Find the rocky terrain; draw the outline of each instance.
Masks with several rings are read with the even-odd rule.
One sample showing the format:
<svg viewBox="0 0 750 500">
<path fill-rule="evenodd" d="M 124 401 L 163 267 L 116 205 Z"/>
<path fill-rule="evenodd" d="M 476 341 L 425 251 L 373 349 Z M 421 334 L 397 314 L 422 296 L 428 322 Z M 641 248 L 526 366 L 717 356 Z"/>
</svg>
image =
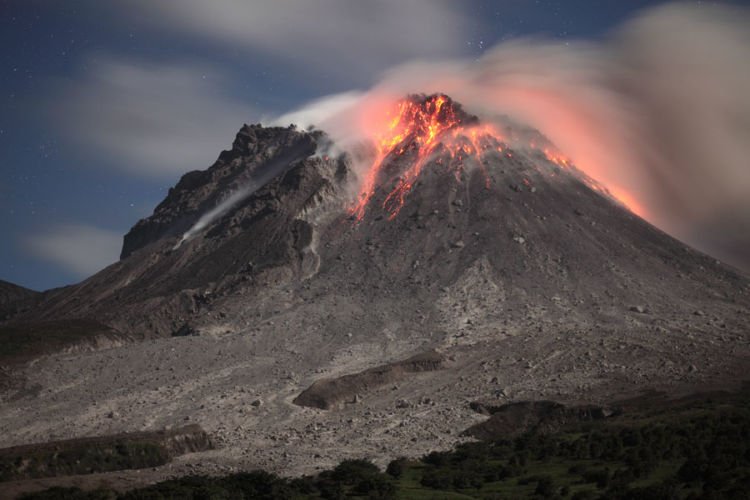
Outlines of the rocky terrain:
<svg viewBox="0 0 750 500">
<path fill-rule="evenodd" d="M 442 368 L 444 359 L 440 354 L 433 351 L 414 356 L 406 360 L 391 363 L 366 370 L 361 372 L 328 379 L 318 379 L 292 402 L 298 405 L 328 410 L 335 408 L 346 402 L 356 405 L 360 400 L 359 393 L 365 393 L 388 384 L 393 384 L 408 378 L 410 374 L 436 370 Z M 408 407 L 410 402 L 403 400 L 396 401 L 397 407 Z"/>
<path fill-rule="evenodd" d="M 11 374 L 24 385 L 4 392 L 0 404 L 0 447 L 114 433 L 153 430 L 195 422 L 208 432 L 218 449 L 183 456 L 157 470 L 91 477 L 125 487 L 192 472 L 214 473 L 261 467 L 290 476 L 332 466 L 344 458 L 369 457 L 382 464 L 397 456 L 416 456 L 463 441 L 462 431 L 488 418 L 469 407 L 476 400 L 500 403 L 541 399 L 574 404 L 604 404 L 654 388 L 674 396 L 707 389 L 732 389 L 748 376 L 750 348 L 750 281 L 738 271 L 684 245 L 640 219 L 570 167 L 557 163 L 538 149 L 490 137 L 468 158 L 435 149 L 395 214 L 388 210 L 391 190 L 403 184 L 420 153 L 420 142 L 407 135 L 398 154 L 386 156 L 368 205 L 357 218 L 352 210 L 352 189 L 363 177 L 349 156 L 329 157 L 324 153 L 325 133 L 244 125 L 233 144 L 208 171 L 186 173 L 150 217 L 137 223 L 126 237 L 121 260 L 76 286 L 46 292 L 31 310 L 18 310 L 0 325 L 0 333 L 37 322 L 92 318 L 126 338 L 105 348 L 65 349 L 36 358 Z M 323 379 L 330 384 L 433 351 L 443 360 L 437 370 L 406 370 L 379 383 L 358 384 L 324 409 L 294 404 L 295 399 Z M 476 120 L 448 100 L 447 107 L 459 125 Z M 428 98 L 415 97 L 413 103 L 426 109 Z"/>
</svg>

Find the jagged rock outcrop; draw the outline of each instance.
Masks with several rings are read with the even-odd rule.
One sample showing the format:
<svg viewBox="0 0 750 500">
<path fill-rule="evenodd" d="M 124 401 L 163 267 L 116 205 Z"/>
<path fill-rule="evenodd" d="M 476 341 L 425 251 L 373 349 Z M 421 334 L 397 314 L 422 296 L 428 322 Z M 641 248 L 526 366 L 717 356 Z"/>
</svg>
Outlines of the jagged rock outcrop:
<svg viewBox="0 0 750 500">
<path fill-rule="evenodd" d="M 237 134 L 231 149 L 223 151 L 214 165 L 205 171 L 196 170 L 186 173 L 174 187 L 170 189 L 167 196 L 155 209 L 153 215 L 139 221 L 124 237 L 121 259 L 126 258 L 139 249 L 164 237 L 180 236 L 186 231 L 205 213 L 220 203 L 226 197 L 259 179 L 268 180 L 291 164 L 315 153 L 316 145 L 314 135 L 298 132 L 293 128 L 265 128 L 259 125 L 244 125 Z"/>
<path fill-rule="evenodd" d="M 189 319 L 207 308 L 219 297 L 241 284 L 252 285 L 253 278 L 271 269 L 283 267 L 301 275 L 317 265 L 307 251 L 313 233 L 303 216 L 347 176 L 343 159 L 325 159 L 314 156 L 317 142 L 326 140 L 321 132 L 301 132 L 293 128 L 246 126 L 239 131 L 231 150 L 223 152 L 211 169 L 187 173 L 149 217 L 138 222 L 126 236 L 122 251 L 123 259 L 79 285 L 47 294 L 38 310 L 42 319 L 81 317 L 95 317 L 122 331 L 136 335 L 168 335 L 178 332 Z M 238 193 L 242 194 L 227 213 L 221 213 L 192 239 L 181 244 L 181 238 L 200 218 Z"/>
</svg>

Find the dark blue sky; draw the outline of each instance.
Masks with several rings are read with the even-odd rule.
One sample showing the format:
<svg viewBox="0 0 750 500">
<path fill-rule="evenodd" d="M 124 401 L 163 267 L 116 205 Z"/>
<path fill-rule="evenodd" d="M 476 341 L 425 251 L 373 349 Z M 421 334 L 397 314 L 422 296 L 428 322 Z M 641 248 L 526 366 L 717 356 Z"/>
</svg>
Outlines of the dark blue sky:
<svg viewBox="0 0 750 500">
<path fill-rule="evenodd" d="M 120 238 L 138 219 L 147 216 L 184 171 L 209 167 L 243 122 L 252 123 L 293 109 L 310 99 L 342 91 L 368 88 L 387 67 L 418 57 L 477 56 L 502 39 L 532 35 L 569 39 L 602 37 L 641 8 L 660 3 L 636 0 L 484 1 L 390 1 L 362 3 L 341 0 L 299 1 L 299 9 L 267 2 L 241 7 L 222 1 L 57 1 L 1 0 L 0 5 L 0 217 L 0 278 L 39 290 L 74 283 L 117 257 Z"/>
</svg>

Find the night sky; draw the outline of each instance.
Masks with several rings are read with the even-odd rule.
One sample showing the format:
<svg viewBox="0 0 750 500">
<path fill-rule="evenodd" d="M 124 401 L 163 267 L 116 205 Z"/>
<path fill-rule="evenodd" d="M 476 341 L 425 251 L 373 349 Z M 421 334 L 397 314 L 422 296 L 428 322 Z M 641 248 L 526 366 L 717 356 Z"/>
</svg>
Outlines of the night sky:
<svg viewBox="0 0 750 500">
<path fill-rule="evenodd" d="M 123 234 L 139 219 L 148 215 L 184 171 L 207 168 L 231 142 L 242 123 L 256 123 L 289 111 L 314 98 L 352 89 L 368 89 L 388 67 L 416 58 L 473 57 L 503 40 L 527 35 L 563 39 L 598 39 L 646 6 L 662 3 L 636 0 L 484 1 L 410 1 L 352 2 L 348 0 L 242 2 L 206 0 L 64 1 L 0 0 L 0 227 L 0 278 L 38 290 L 74 283 L 117 259 Z"/>
</svg>

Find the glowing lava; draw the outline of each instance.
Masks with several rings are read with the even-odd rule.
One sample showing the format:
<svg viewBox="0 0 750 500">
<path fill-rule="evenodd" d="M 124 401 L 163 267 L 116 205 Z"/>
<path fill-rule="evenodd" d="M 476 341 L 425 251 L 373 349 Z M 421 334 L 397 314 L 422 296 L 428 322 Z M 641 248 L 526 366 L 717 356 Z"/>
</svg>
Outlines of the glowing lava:
<svg viewBox="0 0 750 500">
<path fill-rule="evenodd" d="M 385 167 L 400 157 L 407 157 L 407 165 L 380 203 L 390 220 L 396 217 L 423 170 L 430 161 L 453 173 L 459 181 L 467 163 L 480 169 L 485 179 L 485 187 L 490 188 L 490 178 L 484 156 L 490 153 L 511 158 L 515 155 L 507 145 L 507 140 L 491 125 L 478 123 L 478 119 L 466 113 L 446 95 L 437 94 L 430 96 L 411 96 L 397 103 L 390 111 L 386 112 L 387 120 L 381 131 L 374 133 L 374 159 L 365 174 L 355 204 L 349 211 L 357 221 L 361 221 L 384 179 Z M 513 139 L 514 147 L 539 154 L 549 162 L 577 176 L 592 189 L 618 201 L 636 215 L 643 215 L 643 210 L 628 193 L 620 189 L 607 189 L 575 168 L 574 163 L 549 144 L 540 147 L 536 142 Z"/>
<path fill-rule="evenodd" d="M 432 159 L 439 153 L 448 155 L 450 159 L 447 166 L 453 170 L 455 175 L 459 177 L 466 159 L 470 157 L 474 159 L 485 174 L 486 183 L 489 187 L 489 179 L 481 160 L 482 154 L 489 149 L 502 151 L 501 138 L 493 128 L 487 125 L 475 125 L 476 118 L 465 114 L 445 95 L 435 95 L 424 98 L 417 96 L 400 101 L 393 112 L 385 130 L 375 138 L 375 157 L 363 180 L 357 201 L 351 212 L 358 221 L 362 219 L 374 194 L 385 165 L 396 157 L 414 153 L 415 158 L 397 180 L 395 187 L 386 195 L 381 207 L 389 214 L 389 219 L 393 219 L 404 205 L 405 200 L 428 161 Z M 443 159 L 436 159 L 436 163 L 443 164 Z"/>
</svg>

